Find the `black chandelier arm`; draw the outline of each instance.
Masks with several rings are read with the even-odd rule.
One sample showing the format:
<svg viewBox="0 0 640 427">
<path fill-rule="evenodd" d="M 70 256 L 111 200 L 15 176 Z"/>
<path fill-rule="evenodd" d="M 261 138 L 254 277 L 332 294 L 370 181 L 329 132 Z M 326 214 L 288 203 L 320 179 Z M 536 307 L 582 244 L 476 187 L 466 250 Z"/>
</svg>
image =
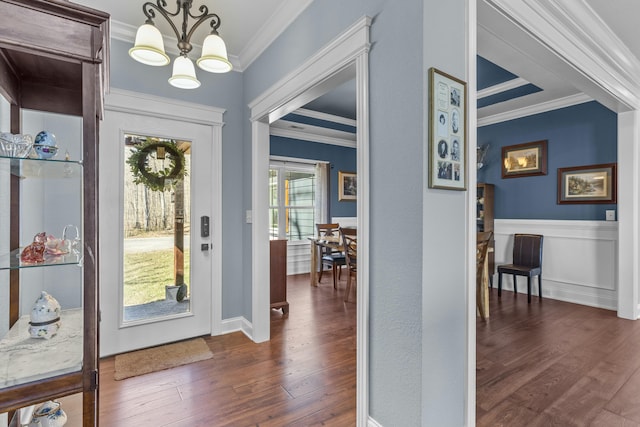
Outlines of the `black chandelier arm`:
<svg viewBox="0 0 640 427">
<path fill-rule="evenodd" d="M 157 5 L 151 2 L 147 2 L 143 4 L 143 12 L 147 18 L 146 24 L 154 25 L 153 20 L 156 16 L 154 9 L 162 16 L 163 16 L 170 25 L 175 34 L 176 38 L 180 41 L 182 39 L 179 32 L 177 28 L 171 19 L 171 17 L 174 17 L 178 15 L 181 9 L 182 8 L 178 7 L 177 11 L 172 13 L 165 9 L 167 5 L 166 0 L 157 0 Z"/>
<path fill-rule="evenodd" d="M 178 47 L 183 55 L 185 55 L 192 50 L 192 46 L 190 42 L 191 37 L 196 29 L 204 22 L 211 19 L 210 25 L 212 30 L 211 34 L 218 34 L 217 30 L 222 22 L 216 13 L 210 13 L 206 4 L 199 7 L 200 15 L 192 15 L 191 10 L 193 0 L 177 0 L 177 10 L 173 12 L 166 10 L 167 4 L 166 0 L 156 0 L 156 4 L 150 1 L 143 4 L 143 12 L 147 18 L 146 24 L 154 25 L 153 21 L 156 17 L 156 12 L 163 17 L 170 25 L 178 41 Z M 182 32 L 180 32 L 174 23 L 171 18 L 177 16 L 182 12 L 183 21 L 181 25 Z M 191 28 L 187 31 L 189 17 L 196 20 Z"/>
<path fill-rule="evenodd" d="M 213 18 L 210 25 L 213 33 L 217 34 L 217 29 L 219 28 L 221 21 L 218 15 L 214 13 L 209 14 L 208 7 L 205 5 L 201 5 L 199 9 L 201 13 L 200 15 L 194 15 L 189 12 L 189 16 L 194 19 L 198 20 L 194 28 L 202 22 L 202 20 L 205 20 L 209 18 Z M 192 30 L 190 33 L 193 33 L 193 28 Z"/>
<path fill-rule="evenodd" d="M 219 28 L 221 21 L 218 15 L 214 13 L 209 14 L 203 14 L 197 17 L 190 14 L 191 18 L 198 19 L 193 25 L 186 37 L 186 42 L 189 43 L 191 37 L 194 32 L 201 24 L 209 19 L 211 19 L 210 25 L 212 29 L 212 34 L 218 34 L 217 29 Z M 204 7 L 206 10 L 206 6 L 201 6 L 201 11 Z"/>
<path fill-rule="evenodd" d="M 218 15 L 214 13 L 210 14 L 206 5 L 202 5 L 199 7 L 200 15 L 194 15 L 189 12 L 189 16 L 194 19 L 198 20 L 198 25 L 203 20 L 205 20 L 209 18 L 213 18 L 211 24 L 212 30 L 216 32 L 220 25 L 220 19 Z"/>
</svg>

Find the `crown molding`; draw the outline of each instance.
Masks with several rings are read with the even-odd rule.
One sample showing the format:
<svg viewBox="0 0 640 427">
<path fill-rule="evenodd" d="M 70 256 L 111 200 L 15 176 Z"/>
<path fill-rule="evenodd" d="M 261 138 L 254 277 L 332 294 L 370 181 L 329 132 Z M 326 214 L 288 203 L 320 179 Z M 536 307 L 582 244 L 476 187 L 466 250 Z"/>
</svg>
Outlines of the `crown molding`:
<svg viewBox="0 0 640 427">
<path fill-rule="evenodd" d="M 477 127 L 481 127 L 494 124 L 542 113 L 588 102 L 593 101 L 591 97 L 581 93 L 582 94 L 573 95 L 530 106 L 512 110 L 502 113 L 480 118 L 477 121 Z"/>
<path fill-rule="evenodd" d="M 351 119 L 340 116 L 330 114 L 312 110 L 300 108 L 291 113 L 293 114 L 316 119 L 337 123 L 349 126 L 356 127 L 358 121 Z"/>
<path fill-rule="evenodd" d="M 277 10 L 267 19 L 263 25 L 250 40 L 245 46 L 238 56 L 239 70 L 242 71 L 250 66 L 289 26 L 314 0 L 288 0 L 281 3 Z"/>
<path fill-rule="evenodd" d="M 529 82 L 522 78 L 514 78 L 516 79 L 509 80 L 477 91 L 477 99 L 479 99 L 494 95 L 523 86 L 529 84 Z"/>
<path fill-rule="evenodd" d="M 640 73 L 640 61 L 584 0 L 563 1 L 559 0 L 523 0 L 515 2 L 511 0 L 483 0 L 518 25 L 567 63 L 586 76 L 594 83 L 631 109 L 640 109 L 640 84 L 637 78 Z"/>
<path fill-rule="evenodd" d="M 306 141 L 340 146 L 352 148 L 356 148 L 356 134 L 322 127 L 309 125 L 283 120 L 278 120 L 270 125 L 270 135 Z"/>
</svg>

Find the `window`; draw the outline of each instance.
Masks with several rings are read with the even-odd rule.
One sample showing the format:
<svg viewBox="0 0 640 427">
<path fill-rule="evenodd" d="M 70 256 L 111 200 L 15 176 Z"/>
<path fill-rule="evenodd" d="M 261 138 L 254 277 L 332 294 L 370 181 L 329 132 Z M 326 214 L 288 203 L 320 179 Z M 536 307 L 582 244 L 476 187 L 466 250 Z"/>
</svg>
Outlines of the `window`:
<svg viewBox="0 0 640 427">
<path fill-rule="evenodd" d="M 269 216 L 270 226 L 270 239 L 286 239 L 290 241 L 304 240 L 315 235 L 315 206 L 316 184 L 315 166 L 310 164 L 291 162 L 272 161 L 269 173 L 269 193 L 270 203 Z"/>
</svg>

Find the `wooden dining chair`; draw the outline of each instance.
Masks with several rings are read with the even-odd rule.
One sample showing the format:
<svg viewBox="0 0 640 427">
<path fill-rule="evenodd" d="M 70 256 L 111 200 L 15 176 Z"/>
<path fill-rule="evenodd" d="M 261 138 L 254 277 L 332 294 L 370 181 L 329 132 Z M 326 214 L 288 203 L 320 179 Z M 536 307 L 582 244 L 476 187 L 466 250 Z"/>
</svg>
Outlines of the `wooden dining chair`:
<svg viewBox="0 0 640 427">
<path fill-rule="evenodd" d="M 517 276 L 527 276 L 528 298 L 528 302 L 531 303 L 531 282 L 533 276 L 538 276 L 538 294 L 540 299 L 542 299 L 542 291 L 541 287 L 542 281 L 542 260 L 543 236 L 535 234 L 514 234 L 513 259 L 513 264 L 501 265 L 497 267 L 498 275 L 498 296 L 501 297 L 502 281 L 502 274 L 513 274 L 514 295 L 517 295 Z"/>
<path fill-rule="evenodd" d="M 348 302 L 351 288 L 351 281 L 353 277 L 357 281 L 357 230 L 353 228 L 340 228 L 340 232 L 342 240 L 348 273 L 344 302 Z"/>
<path fill-rule="evenodd" d="M 333 277 L 333 283 L 334 289 L 337 289 L 337 278 L 342 266 L 346 265 L 345 253 L 341 249 L 337 249 L 325 246 L 320 246 L 321 251 L 320 252 L 321 260 L 320 273 L 318 277 L 318 282 L 320 282 L 322 278 L 322 274 L 326 265 L 332 269 Z M 329 237 L 337 238 L 340 242 L 340 227 L 338 223 L 331 223 L 327 224 L 316 224 L 318 238 Z"/>
<path fill-rule="evenodd" d="M 477 240 L 476 240 L 478 244 L 485 241 L 488 241 L 487 257 L 489 258 L 489 265 L 488 278 L 489 286 L 493 289 L 493 266 L 491 261 L 492 257 L 493 239 L 493 235 L 494 237 L 493 231 L 487 231 L 483 232 L 477 232 Z"/>
<path fill-rule="evenodd" d="M 484 320 L 486 320 L 488 311 L 488 298 L 485 298 L 485 295 L 488 290 L 485 284 L 486 280 L 485 273 L 488 273 L 488 269 L 485 269 L 485 264 L 492 238 L 493 238 L 493 232 L 489 231 L 490 232 L 482 232 L 477 234 L 476 268 L 476 300 L 477 310 L 480 316 Z"/>
</svg>

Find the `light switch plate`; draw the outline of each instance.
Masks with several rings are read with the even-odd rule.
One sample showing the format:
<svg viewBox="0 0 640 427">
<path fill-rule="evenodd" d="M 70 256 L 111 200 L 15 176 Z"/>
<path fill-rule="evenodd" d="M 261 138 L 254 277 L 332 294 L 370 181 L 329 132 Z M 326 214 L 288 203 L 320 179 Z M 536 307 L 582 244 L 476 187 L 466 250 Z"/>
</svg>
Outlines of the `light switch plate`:
<svg viewBox="0 0 640 427">
<path fill-rule="evenodd" d="M 246 210 L 245 219 L 246 223 L 248 224 L 252 223 L 252 211 L 250 210 Z"/>
<path fill-rule="evenodd" d="M 609 221 L 615 221 L 616 219 L 615 214 L 615 210 L 606 210 L 606 220 Z"/>
</svg>

